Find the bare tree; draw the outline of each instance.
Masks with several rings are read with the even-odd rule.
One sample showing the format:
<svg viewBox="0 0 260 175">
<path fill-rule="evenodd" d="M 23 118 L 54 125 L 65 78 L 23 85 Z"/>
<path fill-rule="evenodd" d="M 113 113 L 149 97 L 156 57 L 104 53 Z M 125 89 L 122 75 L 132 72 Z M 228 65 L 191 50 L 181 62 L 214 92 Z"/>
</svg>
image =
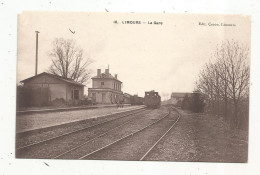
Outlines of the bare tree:
<svg viewBox="0 0 260 175">
<path fill-rule="evenodd" d="M 224 43 L 223 43 L 219 51 L 218 52 L 219 57 L 218 58 L 218 66 L 220 70 L 221 70 L 219 75 L 223 81 L 225 86 L 223 91 L 227 101 L 230 99 L 231 102 L 234 106 L 234 115 L 233 115 L 236 125 L 238 125 L 239 120 L 237 120 L 239 110 L 239 106 L 242 100 L 248 97 L 249 87 L 249 77 L 250 73 L 249 64 L 249 49 L 246 47 L 241 46 L 238 42 L 231 41 L 233 42 L 226 41 L 228 42 Z"/>
<path fill-rule="evenodd" d="M 52 65 L 50 66 L 48 71 L 53 74 L 61 76 L 65 78 L 70 78 L 77 82 L 81 83 L 85 83 L 89 80 L 91 71 L 88 69 L 89 65 L 93 62 L 90 58 L 88 58 L 84 60 L 83 54 L 83 50 L 82 49 L 77 47 L 74 40 L 68 39 L 66 40 L 62 38 L 57 38 L 52 43 L 53 47 L 49 54 L 49 55 L 52 59 Z"/>
<path fill-rule="evenodd" d="M 238 118 L 239 109 L 243 101 L 247 100 L 247 103 L 243 103 L 248 105 L 249 85 L 249 71 L 250 73 L 249 64 L 249 50 L 247 47 L 243 46 L 237 42 L 231 41 L 226 41 L 218 48 L 216 50 L 214 55 L 215 61 L 214 63 L 209 62 L 201 72 L 198 79 L 197 84 L 197 88 L 208 96 L 208 100 L 211 106 L 217 104 L 218 111 L 220 109 L 219 106 L 224 101 L 224 114 L 227 118 L 228 105 L 231 104 L 234 110 L 233 114 L 231 118 L 234 125 L 238 126 L 240 121 Z"/>
<path fill-rule="evenodd" d="M 204 69 L 200 72 L 199 79 L 196 83 L 197 86 L 195 90 L 199 90 L 199 91 L 204 93 L 207 97 L 209 109 L 216 112 L 219 112 L 219 105 L 221 97 L 220 96 L 220 88 L 219 90 L 220 79 L 218 75 L 218 71 L 216 68 L 215 64 L 214 64 L 211 62 L 210 62 L 206 64 Z"/>
</svg>

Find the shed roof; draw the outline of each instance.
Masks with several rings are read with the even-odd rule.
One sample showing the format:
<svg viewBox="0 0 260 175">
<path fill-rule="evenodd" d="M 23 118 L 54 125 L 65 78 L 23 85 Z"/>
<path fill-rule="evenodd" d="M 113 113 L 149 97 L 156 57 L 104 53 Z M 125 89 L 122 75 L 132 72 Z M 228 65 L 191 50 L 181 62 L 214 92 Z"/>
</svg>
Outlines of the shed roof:
<svg viewBox="0 0 260 175">
<path fill-rule="evenodd" d="M 173 92 L 171 95 L 172 98 L 183 98 L 187 95 L 190 96 L 194 93 L 185 93 L 177 92 Z"/>
<path fill-rule="evenodd" d="M 65 82 L 71 84 L 77 85 L 80 86 L 85 86 L 82 84 L 77 82 L 72 79 L 68 78 L 64 78 L 64 77 L 52 74 L 45 72 L 43 72 L 39 74 L 23 80 L 21 81 L 19 81 L 23 83 L 29 81 L 42 75 L 46 75 L 54 78 Z"/>
<path fill-rule="evenodd" d="M 188 92 L 184 93 L 180 92 L 173 92 L 171 95 L 172 98 L 183 98 L 187 95 L 189 97 L 190 97 L 194 94 L 199 94 L 204 97 L 206 97 L 206 94 L 199 92 Z"/>
</svg>

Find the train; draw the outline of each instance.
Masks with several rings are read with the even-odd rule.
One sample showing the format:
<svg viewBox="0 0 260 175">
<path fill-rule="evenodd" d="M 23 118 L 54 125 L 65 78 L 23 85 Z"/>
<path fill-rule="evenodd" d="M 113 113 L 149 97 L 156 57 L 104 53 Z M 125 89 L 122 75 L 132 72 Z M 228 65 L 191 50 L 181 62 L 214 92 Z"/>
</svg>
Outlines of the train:
<svg viewBox="0 0 260 175">
<path fill-rule="evenodd" d="M 139 95 L 134 95 L 130 97 L 130 101 L 131 105 L 143 105 L 144 103 L 144 98 L 142 97 L 137 96 Z"/>
<path fill-rule="evenodd" d="M 159 108 L 161 105 L 161 98 L 159 94 L 153 90 L 151 91 L 149 91 L 145 92 L 144 102 L 144 106 L 145 105 L 149 108 Z"/>
</svg>

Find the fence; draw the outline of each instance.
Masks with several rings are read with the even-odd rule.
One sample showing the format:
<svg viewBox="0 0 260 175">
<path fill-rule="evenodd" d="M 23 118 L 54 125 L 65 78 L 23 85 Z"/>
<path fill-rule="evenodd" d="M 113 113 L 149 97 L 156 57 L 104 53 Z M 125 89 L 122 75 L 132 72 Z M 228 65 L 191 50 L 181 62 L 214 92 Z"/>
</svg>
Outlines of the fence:
<svg viewBox="0 0 260 175">
<path fill-rule="evenodd" d="M 17 87 L 17 108 L 26 107 L 34 107 L 49 106 L 50 104 L 50 91 L 48 87 L 31 88 L 27 87 L 19 87 L 21 86 Z"/>
</svg>

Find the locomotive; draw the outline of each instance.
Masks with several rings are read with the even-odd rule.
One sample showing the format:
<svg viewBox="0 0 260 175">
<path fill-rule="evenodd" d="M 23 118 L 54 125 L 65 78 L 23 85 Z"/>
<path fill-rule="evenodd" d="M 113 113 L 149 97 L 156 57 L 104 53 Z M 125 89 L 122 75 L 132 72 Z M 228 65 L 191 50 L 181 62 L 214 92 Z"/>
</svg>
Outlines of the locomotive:
<svg viewBox="0 0 260 175">
<path fill-rule="evenodd" d="M 154 90 L 150 91 L 145 92 L 144 103 L 148 108 L 159 108 L 161 105 L 161 98 L 158 93 L 159 92 L 155 92 Z"/>
</svg>

